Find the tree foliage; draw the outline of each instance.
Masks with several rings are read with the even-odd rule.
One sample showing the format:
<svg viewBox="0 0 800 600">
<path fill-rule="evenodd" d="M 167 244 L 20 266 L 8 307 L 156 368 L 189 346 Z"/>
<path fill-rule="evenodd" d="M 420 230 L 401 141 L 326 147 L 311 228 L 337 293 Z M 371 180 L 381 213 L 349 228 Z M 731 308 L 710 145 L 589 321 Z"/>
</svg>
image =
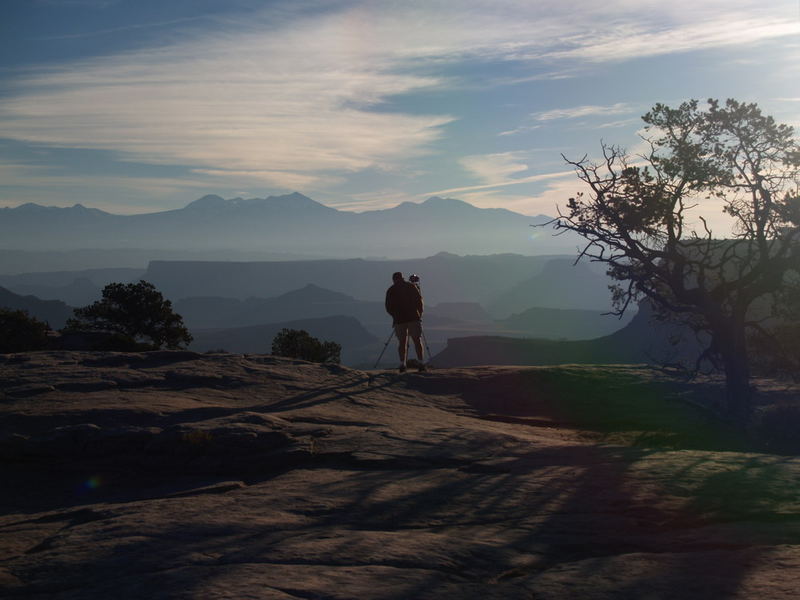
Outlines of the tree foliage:
<svg viewBox="0 0 800 600">
<path fill-rule="evenodd" d="M 173 312 L 171 302 L 164 299 L 161 293 L 150 283 L 142 280 L 137 283 L 111 283 L 102 290 L 102 299 L 86 307 L 75 309 L 75 318 L 68 321 L 66 329 L 75 330 L 104 331 L 118 334 L 136 342 L 145 341 L 155 350 L 165 346 L 171 349 L 179 348 L 190 343 L 193 339 L 184 324 L 181 316 Z"/>
<path fill-rule="evenodd" d="M 274 338 L 272 342 L 272 355 L 293 358 L 322 363 L 327 362 L 340 363 L 341 345 L 335 342 L 321 341 L 311 336 L 307 331 L 283 328 Z"/>
<path fill-rule="evenodd" d="M 756 105 L 729 100 L 723 105 L 711 99 L 705 112 L 693 100 L 673 109 L 660 103 L 644 116 L 647 153 L 632 157 L 619 147 L 602 145 L 602 161 L 567 160 L 589 189 L 570 199 L 555 221 L 555 228 L 577 232 L 587 241 L 577 257 L 607 263 L 609 275 L 619 282 L 613 289 L 615 308 L 619 315 L 632 303 L 647 297 L 662 315 L 678 316 L 697 331 L 705 332 L 710 342 L 701 359 L 725 370 L 728 411 L 733 418 L 746 422 L 750 413 L 750 336 L 755 333 L 764 336 L 772 335 L 765 325 L 765 309 L 771 296 L 776 303 L 788 280 L 800 269 L 800 198 L 798 194 L 800 152 L 791 127 L 777 124 L 772 117 L 764 116 Z M 713 211 L 722 211 L 730 218 L 731 231 L 712 231 L 709 218 Z"/>
<path fill-rule="evenodd" d="M 31 316 L 25 310 L 15 310 L 0 308 L 0 353 L 24 352 L 43 349 L 47 347 L 47 332 L 49 328 L 47 324 Z"/>
<path fill-rule="evenodd" d="M 788 377 L 800 382 L 800 281 L 789 281 L 777 295 L 772 307 L 772 320 L 750 336 L 754 366 L 759 372 L 776 377 Z"/>
</svg>

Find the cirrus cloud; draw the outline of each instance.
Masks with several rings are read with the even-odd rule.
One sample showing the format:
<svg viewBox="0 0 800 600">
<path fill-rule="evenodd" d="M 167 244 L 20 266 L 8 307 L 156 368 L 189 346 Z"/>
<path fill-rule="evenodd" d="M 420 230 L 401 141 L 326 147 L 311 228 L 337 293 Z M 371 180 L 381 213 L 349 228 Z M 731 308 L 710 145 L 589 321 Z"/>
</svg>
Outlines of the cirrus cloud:
<svg viewBox="0 0 800 600">
<path fill-rule="evenodd" d="M 654 0 L 610 0 L 600 5 L 588 1 L 570 5 L 551 0 L 533 3 L 523 0 L 449 2 L 432 0 L 403 2 L 298 3 L 287 8 L 274 6 L 238 19 L 204 22 L 159 46 L 29 71 L 11 82 L 0 106 L 0 130 L 5 138 L 54 146 L 110 150 L 124 160 L 150 164 L 184 166 L 199 176 L 313 190 L 340 182 L 349 174 L 366 170 L 401 172 L 412 159 L 436 151 L 436 144 L 456 118 L 440 107 L 424 111 L 423 105 L 386 108 L 397 97 L 458 88 L 470 75 L 451 76 L 444 66 L 465 66 L 500 61 L 524 66 L 511 80 L 500 78 L 496 84 L 552 78 L 554 73 L 570 73 L 578 65 L 761 42 L 798 34 L 800 26 L 787 1 L 766 13 L 761 2 L 746 0 L 665 3 Z M 513 152 L 461 158 L 460 165 L 481 184 L 451 190 L 474 190 L 482 186 L 505 186 L 555 176 L 546 174 L 518 177 L 527 168 Z M 632 110 L 626 103 L 553 109 L 532 114 L 535 123 L 583 117 L 625 114 Z M 501 136 L 535 129 L 536 124 L 502 132 Z"/>
</svg>

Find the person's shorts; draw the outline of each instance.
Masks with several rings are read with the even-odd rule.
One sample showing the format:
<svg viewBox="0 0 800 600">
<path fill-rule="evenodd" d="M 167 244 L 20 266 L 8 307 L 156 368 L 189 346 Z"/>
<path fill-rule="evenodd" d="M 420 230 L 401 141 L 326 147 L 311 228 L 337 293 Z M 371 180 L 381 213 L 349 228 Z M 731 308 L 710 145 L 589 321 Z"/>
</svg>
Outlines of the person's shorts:
<svg viewBox="0 0 800 600">
<path fill-rule="evenodd" d="M 412 322 L 399 323 L 394 326 L 395 334 L 399 340 L 407 339 L 409 337 L 412 339 L 419 339 L 421 336 L 421 321 L 410 321 Z"/>
</svg>

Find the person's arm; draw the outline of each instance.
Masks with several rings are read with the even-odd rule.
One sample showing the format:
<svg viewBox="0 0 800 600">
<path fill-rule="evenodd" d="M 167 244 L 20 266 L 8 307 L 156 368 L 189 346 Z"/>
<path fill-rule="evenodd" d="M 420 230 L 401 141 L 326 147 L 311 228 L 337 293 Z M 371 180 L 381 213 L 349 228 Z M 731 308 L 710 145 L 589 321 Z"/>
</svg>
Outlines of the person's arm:
<svg viewBox="0 0 800 600">
<path fill-rule="evenodd" d="M 391 295 L 392 288 L 389 288 L 386 293 L 385 302 L 385 310 L 390 316 L 394 317 L 394 308 L 393 303 L 394 305 L 392 294 Z"/>
</svg>

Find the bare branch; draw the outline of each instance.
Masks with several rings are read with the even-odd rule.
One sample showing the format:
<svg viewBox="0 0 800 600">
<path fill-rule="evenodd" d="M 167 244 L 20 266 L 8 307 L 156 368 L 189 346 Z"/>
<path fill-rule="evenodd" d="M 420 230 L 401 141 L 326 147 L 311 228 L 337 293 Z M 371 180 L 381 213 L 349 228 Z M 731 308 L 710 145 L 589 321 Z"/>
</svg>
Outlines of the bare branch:
<svg viewBox="0 0 800 600">
<path fill-rule="evenodd" d="M 584 237 L 586 244 L 577 251 L 576 262 L 584 259 L 607 263 L 611 277 L 621 283 L 614 286 L 614 314 L 621 315 L 634 302 L 647 297 L 660 310 L 684 317 L 694 330 L 707 333 L 712 341 L 699 360 L 722 360 L 730 384 L 746 394 L 749 371 L 745 330 L 751 326 L 746 316 L 757 299 L 780 287 L 785 273 L 800 268 L 800 199 L 796 196 L 800 174 L 800 150 L 788 127 L 776 125 L 773 119 L 763 116 L 755 105 L 728 100 L 724 107 L 710 99 L 708 111 L 702 112 L 694 100 L 674 109 L 659 104 L 644 116 L 647 132 L 657 134 L 642 137 L 648 145 L 635 167 L 621 148 L 601 142 L 602 160 L 593 164 L 585 154 L 579 161 L 564 160 L 572 166 L 587 192 L 575 196 L 551 224 L 561 232 L 571 231 Z M 699 198 L 723 202 L 725 212 L 734 219 L 737 229 L 731 239 L 715 239 L 707 215 L 698 215 L 699 227 L 688 227 L 687 214 L 700 208 Z M 744 402 L 734 412 L 747 413 Z"/>
</svg>

